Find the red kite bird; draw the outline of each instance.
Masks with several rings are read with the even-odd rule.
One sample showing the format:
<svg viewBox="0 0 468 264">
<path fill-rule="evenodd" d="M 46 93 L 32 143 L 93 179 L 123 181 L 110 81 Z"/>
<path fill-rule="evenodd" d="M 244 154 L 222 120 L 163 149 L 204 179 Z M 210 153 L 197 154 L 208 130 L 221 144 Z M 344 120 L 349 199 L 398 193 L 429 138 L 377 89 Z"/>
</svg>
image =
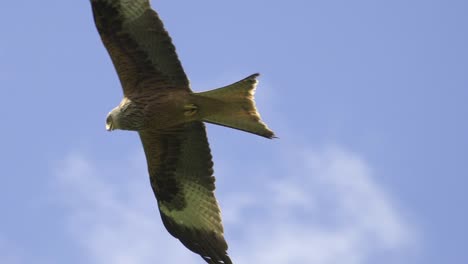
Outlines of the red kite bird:
<svg viewBox="0 0 468 264">
<path fill-rule="evenodd" d="M 218 204 L 214 196 L 215 184 L 212 159 L 203 121 L 242 130 L 268 138 L 273 138 L 274 134 L 261 120 L 255 106 L 253 95 L 257 82 L 258 74 L 252 75 L 236 83 L 217 89 L 205 92 L 195 93 L 190 89 L 189 82 L 179 61 L 174 46 L 157 13 L 151 9 L 149 0 L 91 0 L 92 8 L 96 27 L 117 71 L 123 89 L 124 97 L 120 104 L 107 115 L 106 129 L 110 131 L 117 129 L 137 131 L 141 138 L 147 161 L 151 185 L 157 200 L 162 221 L 170 234 L 178 239 L 189 249 L 198 254 L 208 263 L 232 263 L 227 253 L 227 244 L 223 236 L 223 228 Z"/>
</svg>

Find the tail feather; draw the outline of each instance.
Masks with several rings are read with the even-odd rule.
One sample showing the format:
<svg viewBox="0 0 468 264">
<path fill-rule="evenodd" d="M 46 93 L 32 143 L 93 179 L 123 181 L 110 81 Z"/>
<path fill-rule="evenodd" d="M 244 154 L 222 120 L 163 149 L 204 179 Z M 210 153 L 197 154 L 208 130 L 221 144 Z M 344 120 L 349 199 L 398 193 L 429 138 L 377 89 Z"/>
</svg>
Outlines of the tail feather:
<svg viewBox="0 0 468 264">
<path fill-rule="evenodd" d="M 200 98 L 209 99 L 211 100 L 205 100 L 205 107 L 209 108 L 205 113 L 202 120 L 206 122 L 241 130 L 262 136 L 267 138 L 271 138 L 275 137 L 274 133 L 261 120 L 260 115 L 256 108 L 254 100 L 254 94 L 257 83 L 256 79 L 260 74 L 254 74 L 246 78 L 230 85 L 213 90 L 195 94 Z"/>
</svg>

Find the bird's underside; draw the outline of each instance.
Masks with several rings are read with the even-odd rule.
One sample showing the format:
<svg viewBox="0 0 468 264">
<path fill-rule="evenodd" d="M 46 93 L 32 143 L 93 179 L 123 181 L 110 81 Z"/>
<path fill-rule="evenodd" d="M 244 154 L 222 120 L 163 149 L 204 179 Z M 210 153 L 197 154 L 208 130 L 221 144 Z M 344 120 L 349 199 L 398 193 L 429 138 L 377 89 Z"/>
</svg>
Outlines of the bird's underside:
<svg viewBox="0 0 468 264">
<path fill-rule="evenodd" d="M 228 247 L 223 235 L 223 229 L 219 207 L 214 195 L 215 185 L 212 159 L 203 121 L 242 130 L 268 138 L 275 136 L 261 120 L 255 106 L 253 95 L 257 82 L 258 74 L 252 75 L 240 81 L 222 88 L 200 93 L 193 93 L 189 86 L 189 82 L 179 61 L 170 37 L 164 27 L 156 12 L 150 8 L 149 0 L 90 0 L 97 29 L 115 67 L 123 88 L 124 98 L 121 104 L 109 113 L 106 125 L 108 130 L 120 129 L 138 131 L 142 142 L 147 161 L 151 185 L 157 200 L 162 220 L 169 233 L 180 240 L 187 248 L 198 254 L 208 263 L 233 263 L 226 252 Z"/>
</svg>

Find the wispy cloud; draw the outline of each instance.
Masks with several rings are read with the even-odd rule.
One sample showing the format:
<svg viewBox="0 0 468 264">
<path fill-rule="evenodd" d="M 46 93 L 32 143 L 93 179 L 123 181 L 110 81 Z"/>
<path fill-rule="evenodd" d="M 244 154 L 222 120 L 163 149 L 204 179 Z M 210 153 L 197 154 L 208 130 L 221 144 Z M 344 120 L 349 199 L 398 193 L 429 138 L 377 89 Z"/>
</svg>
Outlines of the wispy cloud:
<svg viewBox="0 0 468 264">
<path fill-rule="evenodd" d="M 243 224 L 245 235 L 239 243 L 233 245 L 234 251 L 240 253 L 239 263 L 318 263 L 322 264 L 345 263 L 374 263 L 372 256 L 383 252 L 396 254 L 412 245 L 414 238 L 409 226 L 392 203 L 387 195 L 375 181 L 370 166 L 356 154 L 337 147 L 330 147 L 318 152 L 307 151 L 294 158 L 285 171 L 275 173 L 286 175 L 273 179 L 262 178 L 261 182 L 249 184 L 256 189 L 248 190 L 245 195 L 235 194 L 241 197 L 238 201 L 242 206 L 236 205 L 236 199 L 229 200 L 225 207 L 228 211 L 227 221 L 232 215 L 235 223 Z M 270 208 L 252 219 L 247 213 L 262 210 L 266 207 Z M 251 195 L 251 204 L 247 204 L 245 197 Z M 237 210 L 237 212 L 229 212 L 230 208 Z M 238 222 L 242 215 L 243 223 Z M 385 263 L 384 259 L 378 263 Z"/>
<path fill-rule="evenodd" d="M 119 174 L 127 176 L 136 174 L 141 176 L 146 174 L 141 167 L 132 166 L 132 159 L 126 165 L 107 172 L 80 155 L 70 155 L 56 171 L 62 192 L 63 201 L 70 208 L 70 233 L 74 239 L 81 247 L 85 256 L 90 256 L 86 263 L 113 263 L 117 264 L 140 263 L 154 263 L 155 259 L 163 263 L 189 263 L 194 257 L 190 253 L 176 250 L 181 245 L 165 231 L 156 208 L 156 204 L 149 187 L 148 179 L 141 177 L 126 177 L 126 183 L 119 181 Z"/>
<path fill-rule="evenodd" d="M 329 147 L 319 151 L 304 150 L 288 161 L 282 172 L 273 167 L 252 179 L 247 187 L 241 187 L 217 193 L 222 205 L 226 233 L 230 246 L 230 252 L 235 263 L 318 263 L 323 264 L 346 263 L 350 264 L 373 263 L 372 256 L 384 252 L 396 255 L 411 245 L 414 238 L 408 225 L 385 192 L 375 181 L 371 166 L 358 155 L 338 147 Z M 101 166 L 88 160 L 82 155 L 71 155 L 62 162 L 56 172 L 65 202 L 70 211 L 70 229 L 73 237 L 89 257 L 88 263 L 153 263 L 156 259 L 162 263 L 202 263 L 201 259 L 186 250 L 179 242 L 168 235 L 160 221 L 147 179 L 142 157 L 131 160 L 124 166 L 108 171 Z"/>
</svg>

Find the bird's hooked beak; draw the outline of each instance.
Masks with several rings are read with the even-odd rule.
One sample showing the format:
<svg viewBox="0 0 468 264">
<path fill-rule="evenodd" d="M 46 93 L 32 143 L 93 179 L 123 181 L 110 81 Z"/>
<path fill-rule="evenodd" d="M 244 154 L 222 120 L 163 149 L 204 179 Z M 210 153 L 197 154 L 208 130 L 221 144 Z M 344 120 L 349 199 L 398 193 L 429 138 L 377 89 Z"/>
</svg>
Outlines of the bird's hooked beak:
<svg viewBox="0 0 468 264">
<path fill-rule="evenodd" d="M 114 130 L 113 125 L 108 123 L 106 125 L 106 129 L 107 131 L 111 131 Z"/>
</svg>

